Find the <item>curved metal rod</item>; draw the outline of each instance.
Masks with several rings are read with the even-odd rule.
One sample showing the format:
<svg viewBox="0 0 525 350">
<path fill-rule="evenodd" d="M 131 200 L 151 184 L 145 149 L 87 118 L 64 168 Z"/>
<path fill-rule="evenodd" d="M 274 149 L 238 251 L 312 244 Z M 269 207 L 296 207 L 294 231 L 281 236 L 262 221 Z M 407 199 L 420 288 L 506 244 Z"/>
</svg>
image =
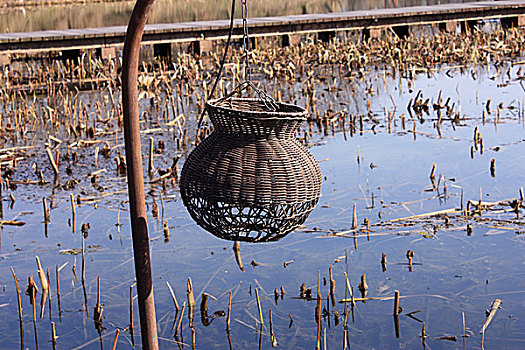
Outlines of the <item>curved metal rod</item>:
<svg viewBox="0 0 525 350">
<path fill-rule="evenodd" d="M 149 242 L 146 214 L 140 133 L 140 128 L 137 83 L 138 73 L 138 62 L 142 37 L 148 14 L 155 0 L 137 0 L 128 25 L 123 52 L 122 75 L 122 100 L 125 144 L 130 212 L 136 278 L 142 342 L 143 349 L 150 350 L 158 350 L 157 331 L 153 287 L 151 273 Z"/>
</svg>

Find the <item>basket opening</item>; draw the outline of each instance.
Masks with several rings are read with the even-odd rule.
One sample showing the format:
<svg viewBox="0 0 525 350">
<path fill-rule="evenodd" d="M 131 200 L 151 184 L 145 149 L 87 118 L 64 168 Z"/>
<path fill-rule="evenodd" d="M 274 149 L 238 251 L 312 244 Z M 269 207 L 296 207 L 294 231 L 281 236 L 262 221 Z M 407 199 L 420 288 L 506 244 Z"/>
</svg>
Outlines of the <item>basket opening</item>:
<svg viewBox="0 0 525 350">
<path fill-rule="evenodd" d="M 262 99 L 250 98 L 228 98 L 226 99 L 219 99 L 207 102 L 211 107 L 218 108 L 222 108 L 245 112 L 276 113 L 274 114 L 289 113 L 299 113 L 305 111 L 302 107 L 294 105 L 283 103 L 277 102 L 277 110 L 269 110 L 266 104 Z"/>
</svg>

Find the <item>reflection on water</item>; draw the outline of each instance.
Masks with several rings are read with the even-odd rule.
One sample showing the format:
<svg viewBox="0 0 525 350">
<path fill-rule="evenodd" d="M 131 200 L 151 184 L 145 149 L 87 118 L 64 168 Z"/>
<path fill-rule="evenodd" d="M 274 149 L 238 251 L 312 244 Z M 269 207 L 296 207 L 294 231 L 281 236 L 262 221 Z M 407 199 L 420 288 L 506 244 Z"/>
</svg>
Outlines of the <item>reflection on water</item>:
<svg viewBox="0 0 525 350">
<path fill-rule="evenodd" d="M 114 26 L 127 25 L 134 4 L 133 0 L 124 2 L 49 6 L 44 5 L 36 7 L 15 7 L 11 9 L 0 9 L 0 32 L 17 32 Z M 261 17 L 296 14 L 322 13 L 383 8 L 466 2 L 471 0 L 339 0 L 271 0 L 267 1 L 250 1 L 249 6 L 249 16 L 254 17 Z M 195 1 L 183 0 L 160 0 L 155 3 L 149 17 L 148 23 L 166 23 L 223 19 L 229 18 L 230 0 L 200 0 L 196 6 Z M 241 11 L 236 11 L 238 17 Z"/>
</svg>

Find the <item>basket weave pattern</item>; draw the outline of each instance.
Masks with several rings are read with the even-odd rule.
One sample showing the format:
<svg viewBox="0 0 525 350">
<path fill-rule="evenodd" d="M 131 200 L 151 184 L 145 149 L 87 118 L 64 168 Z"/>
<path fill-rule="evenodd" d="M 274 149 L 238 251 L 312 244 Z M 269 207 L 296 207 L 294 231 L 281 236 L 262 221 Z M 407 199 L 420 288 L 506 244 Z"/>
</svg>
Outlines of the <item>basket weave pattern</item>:
<svg viewBox="0 0 525 350">
<path fill-rule="evenodd" d="M 182 198 L 192 217 L 199 225 L 215 235 L 224 239 L 253 242 L 277 240 L 293 230 L 305 221 L 317 202 L 321 191 L 321 175 L 316 161 L 306 148 L 295 139 L 294 133 L 307 116 L 307 112 L 300 107 L 280 103 L 277 112 L 266 112 L 261 100 L 241 98 L 209 101 L 207 105 L 208 113 L 214 126 L 214 132 L 207 138 L 190 154 L 182 170 L 180 184 Z"/>
</svg>

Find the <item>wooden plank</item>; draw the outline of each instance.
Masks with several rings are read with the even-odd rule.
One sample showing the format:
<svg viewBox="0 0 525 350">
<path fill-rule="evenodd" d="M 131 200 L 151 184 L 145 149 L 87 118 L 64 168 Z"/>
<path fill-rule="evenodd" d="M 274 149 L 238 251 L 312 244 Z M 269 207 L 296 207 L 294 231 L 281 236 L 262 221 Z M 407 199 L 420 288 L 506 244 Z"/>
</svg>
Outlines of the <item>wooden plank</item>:
<svg viewBox="0 0 525 350">
<path fill-rule="evenodd" d="M 247 21 L 250 27 L 249 32 L 257 36 L 302 33 L 321 31 L 354 29 L 441 22 L 451 20 L 465 20 L 485 18 L 516 16 L 525 14 L 525 1 L 517 0 L 495 1 L 447 4 L 432 6 L 421 6 L 320 14 L 293 15 L 277 17 L 251 18 Z M 46 31 L 0 34 L 0 52 L 9 53 L 27 50 L 44 51 L 88 47 L 103 47 L 109 45 L 123 45 L 126 29 L 125 25 L 112 27 Z M 197 38 L 216 39 L 224 38 L 228 34 L 229 20 L 154 24 L 146 25 L 143 43 L 150 44 L 165 42 L 177 42 L 192 41 Z M 237 37 L 242 34 L 242 21 L 237 18 L 234 22 L 234 36 Z"/>
</svg>

